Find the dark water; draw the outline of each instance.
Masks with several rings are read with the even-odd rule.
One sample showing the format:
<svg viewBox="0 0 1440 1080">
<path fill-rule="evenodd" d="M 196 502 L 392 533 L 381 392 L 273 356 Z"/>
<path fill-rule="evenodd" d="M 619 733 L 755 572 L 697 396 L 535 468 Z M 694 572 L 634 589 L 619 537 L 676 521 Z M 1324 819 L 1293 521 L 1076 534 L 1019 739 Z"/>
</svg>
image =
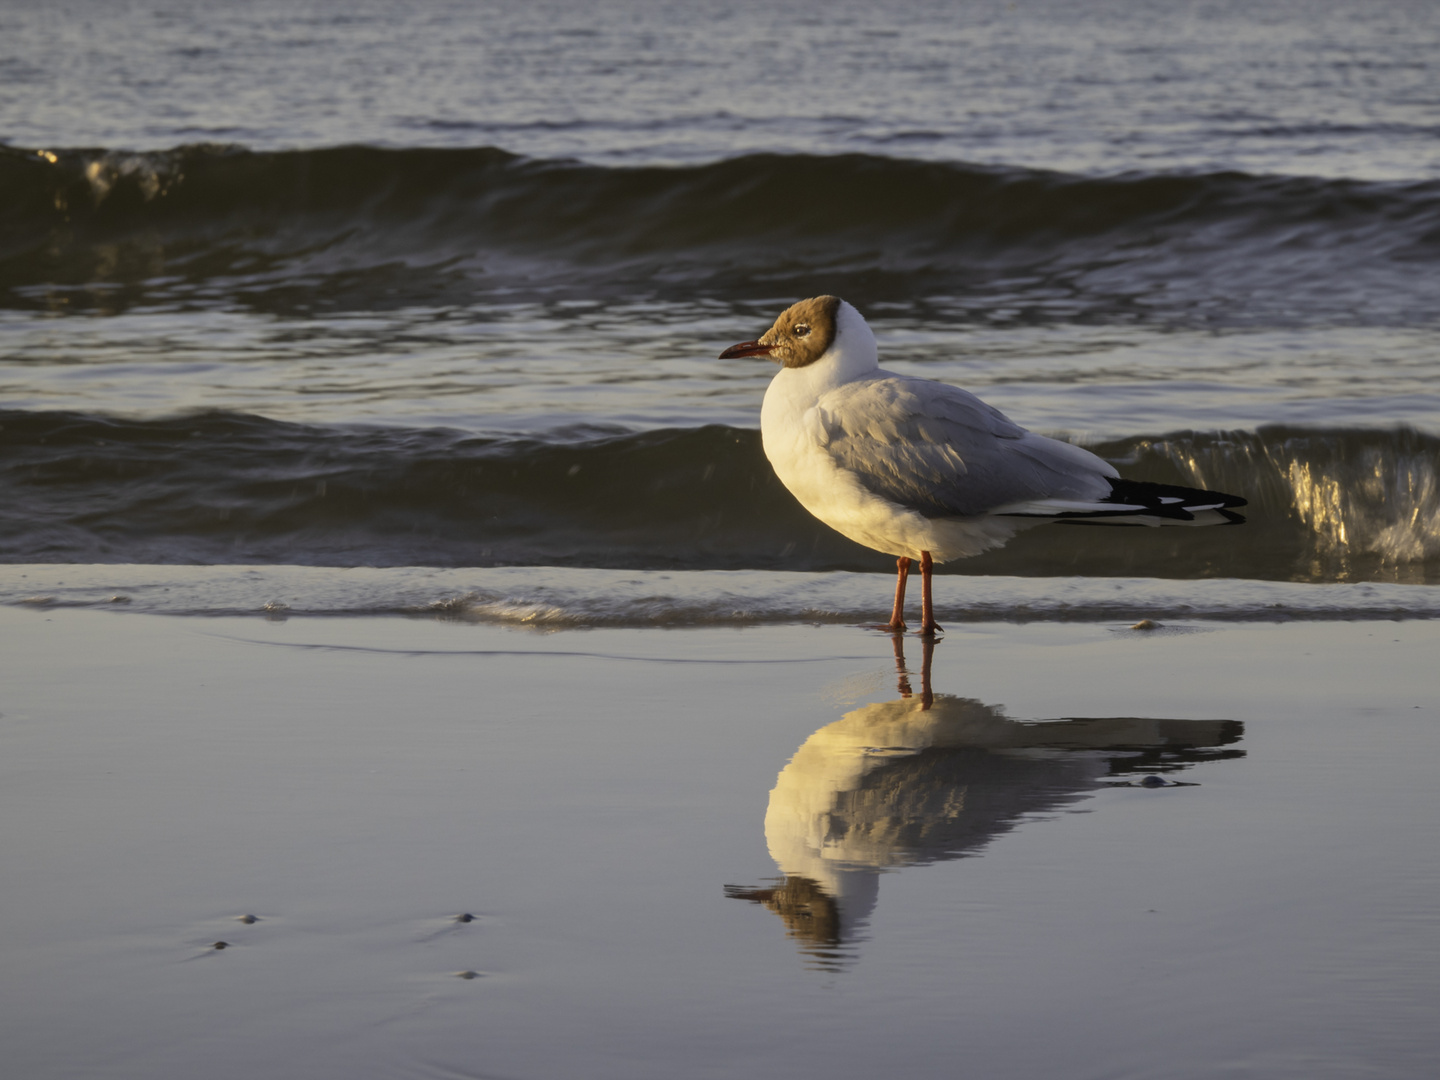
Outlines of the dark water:
<svg viewBox="0 0 1440 1080">
<path fill-rule="evenodd" d="M 279 153 L 194 144 L 149 154 L 72 150 L 7 150 L 0 160 L 7 198 L 2 285 L 18 307 L 111 313 L 216 297 L 258 314 L 301 316 L 313 310 L 386 310 L 418 304 L 582 300 L 734 303 L 802 294 L 817 281 L 869 303 L 932 306 L 969 321 L 1004 303 L 1008 320 L 1133 321 L 1202 326 L 1434 324 L 1434 272 L 1440 264 L 1440 181 L 1367 182 L 1220 172 L 1125 173 L 1105 177 L 860 155 L 751 155 L 695 166 L 611 166 L 520 158 L 495 148 L 386 150 L 364 146 Z"/>
<path fill-rule="evenodd" d="M 569 432 L 553 439 L 478 436 L 445 429 L 310 426 L 217 412 L 147 422 L 50 412 L 0 414 L 0 481 L 9 496 L 0 509 L 0 556 L 6 561 L 240 563 L 473 566 L 542 564 L 640 569 L 867 570 L 881 560 L 808 517 L 774 478 L 754 430 L 715 425 L 627 433 Z M 1408 429 L 1393 432 L 1265 428 L 1256 432 L 1190 433 L 1098 443 L 1093 449 L 1139 478 L 1171 483 L 1196 480 L 1217 489 L 1246 491 L 1251 501 L 1247 526 L 1199 531 L 1131 529 L 1101 543 L 1091 528 L 1054 526 L 1021 535 L 1001 550 L 956 564 L 964 572 L 1341 580 L 1393 579 L 1414 582 L 1434 573 L 1432 549 L 1440 439 Z"/>
<path fill-rule="evenodd" d="M 1111 533 L 1049 528 L 954 568 L 963 572 L 1430 582 L 1440 581 L 1440 172 L 1435 151 L 1440 14 L 1429 4 L 1239 6 L 1076 4 L 735 7 L 698 12 L 667 4 L 457 6 L 433 2 L 406 9 L 259 4 L 222 15 L 185 4 L 159 12 L 82 3 L 0 13 L 7 95 L 0 105 L 0 558 L 10 562 L 188 562 L 783 570 L 882 569 L 884 562 L 811 521 L 773 480 L 755 434 L 767 366 L 712 358 L 797 297 L 833 291 L 856 303 L 875 325 L 886 365 L 967 385 L 1031 428 L 1083 441 L 1136 477 L 1239 491 L 1254 511 L 1243 529 Z"/>
</svg>

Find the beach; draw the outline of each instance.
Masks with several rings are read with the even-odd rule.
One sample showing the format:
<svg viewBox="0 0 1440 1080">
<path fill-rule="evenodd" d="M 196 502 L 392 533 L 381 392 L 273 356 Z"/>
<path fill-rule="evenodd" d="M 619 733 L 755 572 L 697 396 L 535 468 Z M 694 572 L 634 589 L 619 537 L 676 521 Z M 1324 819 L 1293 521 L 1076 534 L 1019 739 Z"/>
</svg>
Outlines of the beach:
<svg viewBox="0 0 1440 1080">
<path fill-rule="evenodd" d="M 971 1078 L 975 1080 L 1417 1080 L 1435 1072 L 1440 991 L 1440 715 L 1440 169 L 1440 6 L 1431 2 L 1014 0 L 685 4 L 659 0 L 354 3 L 0 4 L 0 1063 L 23 1080 Z M 775 472 L 759 422 L 775 365 L 743 350 L 797 300 L 842 297 L 873 332 L 882 371 L 964 388 L 1001 413 L 985 430 L 1048 436 L 1177 523 L 1224 516 L 1219 528 L 1039 526 L 934 571 L 939 640 L 887 635 L 898 551 L 871 549 L 815 518 Z M 863 483 L 944 516 L 1002 509 L 967 501 L 1016 469 L 994 470 L 994 444 L 947 425 Z"/>
<path fill-rule="evenodd" d="M 1433 765 L 1440 738 L 1432 665 L 1440 629 L 1435 621 L 1172 622 L 1146 632 L 1115 623 L 974 623 L 953 628 L 933 650 L 930 709 L 923 708 L 921 641 L 904 641 L 905 697 L 890 636 L 846 625 L 543 631 L 429 617 L 193 618 L 37 606 L 0 608 L 6 652 L 0 845 L 6 853 L 5 1040 L 10 1068 L 29 1076 L 467 1076 L 625 1077 L 773 1075 L 1419 1077 L 1440 1048 L 1428 1018 L 1440 987 Z M 809 889 L 800 911 L 774 894 Z"/>
</svg>

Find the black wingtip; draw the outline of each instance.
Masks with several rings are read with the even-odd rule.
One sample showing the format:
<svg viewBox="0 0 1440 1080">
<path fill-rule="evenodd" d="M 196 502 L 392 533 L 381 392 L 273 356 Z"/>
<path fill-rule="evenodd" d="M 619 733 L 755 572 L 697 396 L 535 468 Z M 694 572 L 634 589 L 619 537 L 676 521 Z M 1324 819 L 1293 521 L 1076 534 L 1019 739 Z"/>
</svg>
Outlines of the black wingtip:
<svg viewBox="0 0 1440 1080">
<path fill-rule="evenodd" d="M 1110 477 L 1111 495 L 1103 501 L 1143 507 L 1152 515 L 1180 520 L 1192 520 L 1197 510 L 1213 510 L 1227 518 L 1227 523 L 1236 524 L 1245 522 L 1244 516 L 1230 512 L 1233 508 L 1245 507 L 1249 502 L 1243 497 L 1210 490 Z"/>
</svg>

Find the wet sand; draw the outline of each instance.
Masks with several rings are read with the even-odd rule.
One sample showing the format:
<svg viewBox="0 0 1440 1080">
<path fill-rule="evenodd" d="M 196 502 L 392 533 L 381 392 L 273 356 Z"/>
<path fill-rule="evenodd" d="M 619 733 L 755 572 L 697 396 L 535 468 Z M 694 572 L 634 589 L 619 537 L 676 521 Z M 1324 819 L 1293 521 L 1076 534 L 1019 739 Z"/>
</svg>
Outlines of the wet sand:
<svg viewBox="0 0 1440 1080">
<path fill-rule="evenodd" d="M 31 1077 L 744 1077 L 1419 1077 L 1440 1057 L 1433 1012 L 1440 999 L 1440 785 L 1440 622 L 1171 623 L 1149 632 L 1098 623 L 957 625 L 934 651 L 927 694 L 920 642 L 907 640 L 902 676 L 887 636 L 844 626 L 536 631 L 406 618 L 186 618 L 85 610 L 0 608 L 0 847 L 4 868 L 0 1038 L 11 1075 Z"/>
</svg>

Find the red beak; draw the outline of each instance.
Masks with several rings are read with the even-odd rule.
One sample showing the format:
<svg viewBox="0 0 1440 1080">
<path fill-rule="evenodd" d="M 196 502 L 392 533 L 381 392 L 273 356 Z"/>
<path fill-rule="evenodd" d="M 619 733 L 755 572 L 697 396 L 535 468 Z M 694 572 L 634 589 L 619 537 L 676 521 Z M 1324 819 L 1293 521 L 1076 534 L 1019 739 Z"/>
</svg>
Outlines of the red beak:
<svg viewBox="0 0 1440 1080">
<path fill-rule="evenodd" d="M 726 349 L 719 355 L 719 359 L 731 359 L 763 355 L 767 355 L 773 350 L 774 346 L 760 343 L 759 341 L 749 341 L 734 345 Z"/>
</svg>

